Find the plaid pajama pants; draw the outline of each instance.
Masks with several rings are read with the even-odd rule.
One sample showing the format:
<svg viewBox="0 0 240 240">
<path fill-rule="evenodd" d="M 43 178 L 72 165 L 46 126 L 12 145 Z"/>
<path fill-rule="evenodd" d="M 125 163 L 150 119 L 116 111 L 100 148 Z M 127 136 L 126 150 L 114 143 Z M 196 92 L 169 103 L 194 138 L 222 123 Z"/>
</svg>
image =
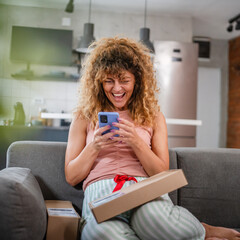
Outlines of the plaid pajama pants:
<svg viewBox="0 0 240 240">
<path fill-rule="evenodd" d="M 204 240 L 205 236 L 205 230 L 201 223 L 186 209 L 179 206 L 174 206 L 168 194 L 166 194 L 156 199 L 141 206 L 121 214 L 111 219 L 99 224 L 96 221 L 88 205 L 88 203 L 96 199 L 104 196 L 112 192 L 116 184 L 113 179 L 106 179 L 93 183 L 86 188 L 83 205 L 82 217 L 86 220 L 86 224 L 83 229 L 81 237 L 82 240 L 156 240 Z M 126 181 L 123 187 L 125 187 L 135 183 L 134 181 Z M 136 177 L 138 182 L 144 179 L 143 177 Z"/>
</svg>

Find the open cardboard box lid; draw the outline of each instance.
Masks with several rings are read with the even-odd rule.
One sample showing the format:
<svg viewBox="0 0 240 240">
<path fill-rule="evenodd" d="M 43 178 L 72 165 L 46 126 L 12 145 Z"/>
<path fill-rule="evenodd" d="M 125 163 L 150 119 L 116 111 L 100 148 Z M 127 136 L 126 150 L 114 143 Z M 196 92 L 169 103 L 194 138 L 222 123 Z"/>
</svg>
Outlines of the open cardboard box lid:
<svg viewBox="0 0 240 240">
<path fill-rule="evenodd" d="M 141 205 L 149 201 L 153 200 L 162 195 L 173 191 L 188 184 L 187 181 L 181 168 L 176 170 L 171 170 L 165 171 L 150 177 L 142 181 L 131 185 L 113 193 L 106 196 L 98 199 L 89 203 L 90 208 L 92 211 L 98 223 L 102 222 L 124 212 Z"/>
</svg>

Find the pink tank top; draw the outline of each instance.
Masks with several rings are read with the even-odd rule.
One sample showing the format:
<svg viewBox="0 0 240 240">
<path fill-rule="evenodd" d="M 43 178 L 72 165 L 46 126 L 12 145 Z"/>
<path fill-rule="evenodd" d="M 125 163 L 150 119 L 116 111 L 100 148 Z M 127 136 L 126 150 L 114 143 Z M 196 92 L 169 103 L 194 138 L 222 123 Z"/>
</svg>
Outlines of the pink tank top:
<svg viewBox="0 0 240 240">
<path fill-rule="evenodd" d="M 84 181 L 83 186 L 84 191 L 88 185 L 99 180 L 113 178 L 117 175 L 122 175 L 147 177 L 148 176 L 134 152 L 127 144 L 123 143 L 119 143 L 112 147 L 101 150 L 97 158 L 94 163 L 90 172 L 86 179 Z M 153 132 L 152 128 L 142 127 L 136 127 L 135 129 L 138 134 L 146 143 L 151 148 L 151 144 L 152 132 Z M 131 118 L 128 110 L 124 111 L 119 111 L 119 117 L 133 122 Z M 94 131 L 88 127 L 87 133 L 86 144 L 90 143 L 93 139 Z"/>
</svg>

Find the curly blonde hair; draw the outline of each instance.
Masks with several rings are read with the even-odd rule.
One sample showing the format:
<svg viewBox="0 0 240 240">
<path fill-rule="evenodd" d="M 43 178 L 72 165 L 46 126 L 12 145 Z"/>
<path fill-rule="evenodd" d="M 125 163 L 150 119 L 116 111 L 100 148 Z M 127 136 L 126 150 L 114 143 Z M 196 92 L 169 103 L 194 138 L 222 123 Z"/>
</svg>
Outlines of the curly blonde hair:
<svg viewBox="0 0 240 240">
<path fill-rule="evenodd" d="M 154 75 L 153 66 L 148 49 L 142 44 L 127 38 L 113 37 L 115 38 L 103 38 L 93 43 L 90 47 L 93 49 L 83 64 L 82 75 L 80 79 L 79 92 L 79 99 L 75 114 L 80 117 L 89 121 L 95 126 L 98 119 L 98 112 L 103 111 L 114 111 L 114 106 L 105 95 L 102 84 L 104 80 L 110 74 L 119 77 L 126 70 L 132 73 L 135 77 L 135 84 L 133 92 L 128 104 L 128 109 L 135 124 L 145 126 L 152 126 L 154 117 L 156 116 L 160 109 L 155 94 L 158 91 L 156 79 Z"/>
</svg>

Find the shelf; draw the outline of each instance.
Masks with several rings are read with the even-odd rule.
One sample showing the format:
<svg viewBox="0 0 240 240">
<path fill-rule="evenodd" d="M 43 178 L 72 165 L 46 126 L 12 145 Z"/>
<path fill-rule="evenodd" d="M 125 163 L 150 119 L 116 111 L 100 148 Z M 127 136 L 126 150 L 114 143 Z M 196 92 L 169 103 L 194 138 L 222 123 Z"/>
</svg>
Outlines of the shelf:
<svg viewBox="0 0 240 240">
<path fill-rule="evenodd" d="M 21 80 L 32 80 L 45 81 L 49 80 L 47 81 L 68 81 L 77 82 L 79 78 L 80 77 L 76 77 L 70 76 L 69 77 L 63 76 L 58 76 L 44 75 L 40 76 L 36 75 L 26 75 L 16 74 L 12 74 L 11 76 L 16 79 Z"/>
<path fill-rule="evenodd" d="M 72 119 L 72 114 L 68 113 L 41 113 L 41 118 L 46 119 Z"/>
</svg>

